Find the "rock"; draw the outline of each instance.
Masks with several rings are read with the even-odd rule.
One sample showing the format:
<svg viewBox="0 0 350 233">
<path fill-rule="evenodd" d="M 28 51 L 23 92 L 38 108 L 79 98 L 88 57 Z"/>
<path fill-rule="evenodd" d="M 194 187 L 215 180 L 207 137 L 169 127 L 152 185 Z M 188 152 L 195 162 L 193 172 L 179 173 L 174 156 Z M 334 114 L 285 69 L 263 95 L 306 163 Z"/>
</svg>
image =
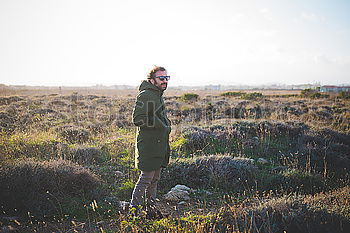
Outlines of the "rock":
<svg viewBox="0 0 350 233">
<path fill-rule="evenodd" d="M 116 177 L 122 177 L 125 175 L 120 171 L 116 171 L 115 174 Z"/>
<path fill-rule="evenodd" d="M 105 223 L 105 221 L 101 220 L 103 221 L 100 221 L 95 224 L 100 225 L 101 225 Z"/>
<path fill-rule="evenodd" d="M 164 195 L 164 197 L 167 201 L 171 201 L 176 202 L 186 201 L 190 200 L 189 193 L 191 192 L 191 188 L 188 187 L 184 185 L 177 185 L 171 189 L 168 193 Z"/>
<path fill-rule="evenodd" d="M 269 164 L 269 161 L 263 158 L 259 158 L 257 161 L 257 163 L 262 164 Z"/>
<path fill-rule="evenodd" d="M 189 193 L 186 191 L 170 191 L 166 194 L 165 194 L 164 198 L 168 201 L 178 202 L 179 201 L 186 200 L 186 201 L 190 200 Z"/>
<path fill-rule="evenodd" d="M 184 185 L 177 185 L 170 190 L 181 190 L 191 192 L 191 188 L 188 187 Z"/>
</svg>

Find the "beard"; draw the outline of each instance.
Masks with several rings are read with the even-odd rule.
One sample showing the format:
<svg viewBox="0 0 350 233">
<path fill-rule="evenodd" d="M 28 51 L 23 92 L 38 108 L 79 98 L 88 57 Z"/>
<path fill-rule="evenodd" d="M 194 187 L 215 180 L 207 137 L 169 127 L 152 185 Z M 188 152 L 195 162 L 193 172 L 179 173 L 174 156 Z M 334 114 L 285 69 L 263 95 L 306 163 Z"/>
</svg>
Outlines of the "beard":
<svg viewBox="0 0 350 233">
<path fill-rule="evenodd" d="M 160 87 L 162 91 L 165 91 L 167 88 L 167 83 L 163 84 L 162 83 Z"/>
<path fill-rule="evenodd" d="M 162 91 L 165 91 L 167 88 L 167 83 L 163 83 L 159 82 L 156 80 L 155 79 L 154 85 L 159 89 Z"/>
</svg>

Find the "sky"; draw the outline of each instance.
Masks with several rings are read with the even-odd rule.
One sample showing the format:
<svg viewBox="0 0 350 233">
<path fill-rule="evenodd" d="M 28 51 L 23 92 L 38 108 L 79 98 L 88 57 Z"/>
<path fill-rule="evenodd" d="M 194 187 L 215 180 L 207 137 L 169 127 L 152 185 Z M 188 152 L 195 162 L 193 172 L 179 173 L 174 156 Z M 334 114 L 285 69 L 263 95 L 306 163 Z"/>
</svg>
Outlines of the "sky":
<svg viewBox="0 0 350 233">
<path fill-rule="evenodd" d="M 171 77 L 168 86 L 191 85 L 250 85 L 273 84 L 306 84 L 337 85 L 350 84 L 350 1 L 346 0 L 180 0 L 40 0 L 0 0 L 0 83 L 8 85 L 79 86 L 104 85 L 138 85 L 146 76 L 148 71 L 155 65 L 164 66 Z"/>
</svg>

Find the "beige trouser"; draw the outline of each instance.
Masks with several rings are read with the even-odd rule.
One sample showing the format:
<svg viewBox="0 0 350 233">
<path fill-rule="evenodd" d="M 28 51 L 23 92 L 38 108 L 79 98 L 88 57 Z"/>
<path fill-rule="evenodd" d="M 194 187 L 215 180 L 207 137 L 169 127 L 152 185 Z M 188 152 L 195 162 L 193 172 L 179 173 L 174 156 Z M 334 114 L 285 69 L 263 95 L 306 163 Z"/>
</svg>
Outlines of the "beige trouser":
<svg viewBox="0 0 350 233">
<path fill-rule="evenodd" d="M 153 171 L 142 171 L 133 191 L 130 206 L 134 207 L 135 206 L 143 205 L 143 204 L 146 198 L 146 203 L 147 205 L 151 205 L 155 204 L 157 187 L 157 184 L 160 178 L 161 167 L 157 170 Z"/>
</svg>

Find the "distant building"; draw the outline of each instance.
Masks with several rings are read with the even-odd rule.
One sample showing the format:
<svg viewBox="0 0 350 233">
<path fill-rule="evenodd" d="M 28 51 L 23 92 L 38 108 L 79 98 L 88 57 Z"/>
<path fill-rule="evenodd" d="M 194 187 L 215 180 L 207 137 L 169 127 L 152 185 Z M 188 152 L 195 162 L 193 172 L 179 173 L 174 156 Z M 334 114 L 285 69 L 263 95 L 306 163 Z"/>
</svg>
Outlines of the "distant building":
<svg viewBox="0 0 350 233">
<path fill-rule="evenodd" d="M 340 86 L 324 85 L 326 86 L 321 86 L 320 88 L 320 92 L 350 92 L 350 86 Z"/>
</svg>

